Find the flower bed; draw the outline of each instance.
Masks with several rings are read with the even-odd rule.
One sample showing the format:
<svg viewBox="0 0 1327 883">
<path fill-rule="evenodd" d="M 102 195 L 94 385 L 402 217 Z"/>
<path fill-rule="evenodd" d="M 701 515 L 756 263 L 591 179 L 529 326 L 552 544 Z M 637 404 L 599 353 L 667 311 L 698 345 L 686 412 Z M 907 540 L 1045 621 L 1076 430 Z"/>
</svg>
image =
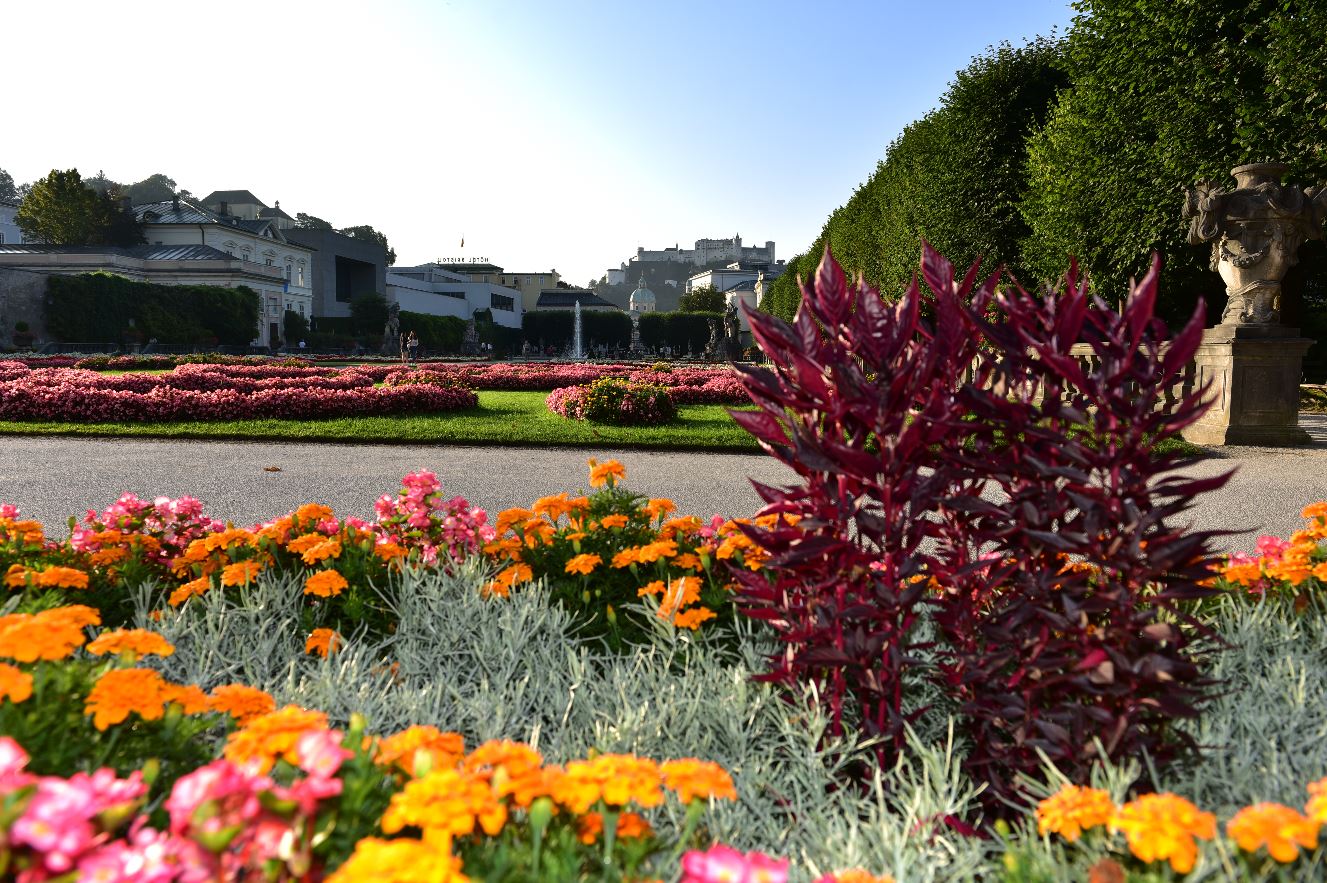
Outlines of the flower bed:
<svg viewBox="0 0 1327 883">
<path fill-rule="evenodd" d="M 547 397 L 546 404 L 550 411 L 571 419 L 630 426 L 646 426 L 664 424 L 676 418 L 677 413 L 670 389 L 661 386 L 614 377 L 602 377 L 586 385 L 556 389 Z"/>
<path fill-rule="evenodd" d="M 339 372 L 323 369 L 294 367 L 181 365 L 168 374 L 128 374 L 109 376 L 76 369 L 32 369 L 16 362 L 0 362 L 0 419 L 22 420 L 95 421 L 228 420 L 261 418 L 302 419 L 450 411 L 476 406 L 478 397 L 463 388 L 428 385 L 377 388 L 373 374 L 352 369 Z"/>
</svg>

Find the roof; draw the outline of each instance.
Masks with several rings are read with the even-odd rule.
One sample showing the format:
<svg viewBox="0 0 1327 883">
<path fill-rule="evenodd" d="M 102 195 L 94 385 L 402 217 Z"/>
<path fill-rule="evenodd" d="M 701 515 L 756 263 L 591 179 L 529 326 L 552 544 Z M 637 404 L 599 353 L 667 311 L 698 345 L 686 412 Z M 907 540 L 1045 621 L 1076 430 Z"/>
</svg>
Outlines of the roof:
<svg viewBox="0 0 1327 883">
<path fill-rule="evenodd" d="M 196 224 L 219 223 L 218 215 L 185 199 L 140 204 L 132 207 L 137 221 L 166 224 Z"/>
<path fill-rule="evenodd" d="M 209 260 L 219 260 L 234 261 L 239 259 L 211 246 L 195 244 L 189 245 L 162 245 L 144 244 L 133 246 L 99 246 L 95 245 L 65 246 L 27 243 L 0 245 L 0 254 L 106 254 L 148 260 L 198 261 Z"/>
<path fill-rule="evenodd" d="M 225 191 L 214 191 L 202 200 L 203 205 L 211 205 L 223 202 L 230 204 L 255 204 L 266 207 L 266 205 L 248 190 L 227 190 Z"/>
<path fill-rule="evenodd" d="M 289 220 L 295 220 L 291 216 L 286 213 L 278 205 L 275 207 L 262 209 L 259 213 L 260 218 L 281 218 Z"/>
<path fill-rule="evenodd" d="M 536 304 L 536 309 L 553 308 L 573 308 L 578 301 L 583 308 L 620 309 L 589 290 L 561 289 L 546 289 L 541 291 Z"/>
<path fill-rule="evenodd" d="M 13 208 L 18 208 L 21 204 L 17 201 L 10 200 L 8 199 L 0 198 L 0 205 L 7 206 Z"/>
<path fill-rule="evenodd" d="M 724 293 L 735 291 L 755 291 L 756 280 L 745 280 L 723 289 Z"/>
</svg>

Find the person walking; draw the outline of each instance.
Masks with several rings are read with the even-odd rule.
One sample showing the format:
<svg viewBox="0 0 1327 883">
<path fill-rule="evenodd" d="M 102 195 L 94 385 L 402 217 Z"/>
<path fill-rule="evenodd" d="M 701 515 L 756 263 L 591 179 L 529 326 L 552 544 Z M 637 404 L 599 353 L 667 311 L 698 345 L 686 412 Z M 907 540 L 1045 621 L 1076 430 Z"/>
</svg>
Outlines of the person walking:
<svg viewBox="0 0 1327 883">
<path fill-rule="evenodd" d="M 402 365 L 407 365 L 407 336 L 405 332 L 401 332 L 399 337 L 400 353 L 400 357 Z"/>
<path fill-rule="evenodd" d="M 413 365 L 416 361 L 420 342 L 415 332 L 412 329 L 406 341 L 406 346 L 408 353 L 409 363 Z"/>
</svg>

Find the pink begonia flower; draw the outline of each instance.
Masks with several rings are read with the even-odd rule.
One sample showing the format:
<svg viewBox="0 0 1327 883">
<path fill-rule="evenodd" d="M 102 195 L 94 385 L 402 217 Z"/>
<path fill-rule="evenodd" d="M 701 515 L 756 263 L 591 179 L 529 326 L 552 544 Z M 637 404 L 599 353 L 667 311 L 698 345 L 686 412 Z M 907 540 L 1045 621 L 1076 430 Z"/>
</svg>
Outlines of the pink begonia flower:
<svg viewBox="0 0 1327 883">
<path fill-rule="evenodd" d="M 1287 541 L 1274 536 L 1262 536 L 1258 538 L 1256 549 L 1265 558 L 1278 561 L 1291 544 Z"/>
<path fill-rule="evenodd" d="M 704 852 L 694 850 L 686 853 L 682 858 L 683 870 L 682 883 L 787 883 L 789 862 L 785 859 L 776 859 L 755 851 L 745 854 L 731 847 L 719 844 Z"/>
<path fill-rule="evenodd" d="M 299 738 L 296 744 L 296 757 L 299 768 L 312 777 L 329 778 L 336 774 L 344 760 L 353 756 L 353 752 L 343 747 L 343 734 L 334 730 L 324 729 L 305 731 Z"/>
<path fill-rule="evenodd" d="M 320 802 L 329 798 L 339 796 L 343 789 L 343 783 L 341 779 L 333 777 L 328 778 L 316 776 L 311 776 L 297 780 L 289 787 L 277 787 L 274 792 L 280 799 L 289 800 L 297 804 L 299 814 L 305 817 L 311 817 L 315 815 Z"/>
<path fill-rule="evenodd" d="M 0 736 L 0 794 L 7 793 L 32 783 L 37 777 L 23 771 L 30 758 L 17 741 L 7 736 Z"/>
<path fill-rule="evenodd" d="M 180 778 L 175 784 L 165 806 L 170 818 L 170 831 L 178 835 L 186 835 L 195 829 L 195 813 L 201 805 L 210 804 L 214 813 L 201 823 L 201 831 L 211 833 L 239 824 L 245 824 L 258 817 L 263 812 L 258 793 L 273 788 L 272 780 L 268 777 L 249 773 L 227 760 L 220 759 Z"/>
<path fill-rule="evenodd" d="M 20 511 L 17 506 L 5 503 L 7 504 L 0 504 L 0 518 L 18 519 Z"/>
</svg>

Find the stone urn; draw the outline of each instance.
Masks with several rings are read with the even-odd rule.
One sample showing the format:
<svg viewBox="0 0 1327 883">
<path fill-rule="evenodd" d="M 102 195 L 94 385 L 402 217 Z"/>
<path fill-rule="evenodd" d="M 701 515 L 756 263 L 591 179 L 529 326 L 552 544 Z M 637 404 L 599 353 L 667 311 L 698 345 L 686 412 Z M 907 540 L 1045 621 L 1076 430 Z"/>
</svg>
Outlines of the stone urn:
<svg viewBox="0 0 1327 883">
<path fill-rule="evenodd" d="M 1207 180 L 1187 190 L 1185 216 L 1191 220 L 1188 242 L 1195 245 L 1211 242 L 1210 266 L 1225 281 L 1228 301 L 1220 321 L 1222 325 L 1279 325 L 1281 308 L 1281 283 L 1287 270 L 1297 262 L 1297 250 L 1306 240 L 1323 238 L 1323 218 L 1327 211 L 1327 192 L 1321 187 L 1302 188 L 1297 185 L 1280 183 L 1288 167 L 1281 163 L 1261 162 L 1238 166 L 1231 171 L 1237 186 L 1229 190 Z"/>
</svg>

